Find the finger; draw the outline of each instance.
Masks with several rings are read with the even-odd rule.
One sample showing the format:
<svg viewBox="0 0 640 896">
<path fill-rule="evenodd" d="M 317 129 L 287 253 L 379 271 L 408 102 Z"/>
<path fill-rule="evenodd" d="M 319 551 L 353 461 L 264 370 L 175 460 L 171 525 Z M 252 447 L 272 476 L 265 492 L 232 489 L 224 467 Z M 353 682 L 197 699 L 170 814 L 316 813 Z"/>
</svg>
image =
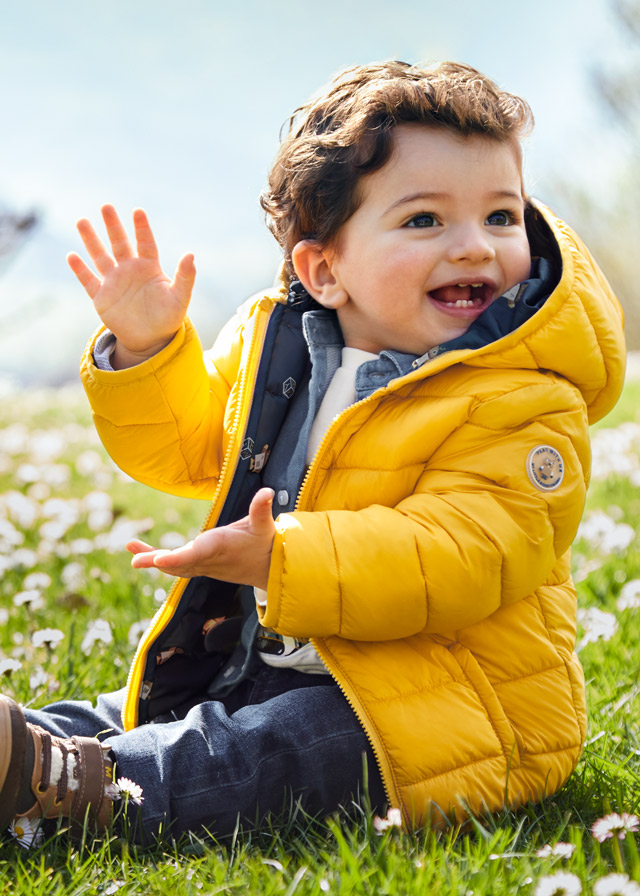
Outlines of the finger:
<svg viewBox="0 0 640 896">
<path fill-rule="evenodd" d="M 142 541 L 137 539 L 133 539 L 125 545 L 126 550 L 130 552 L 136 554 L 155 550 L 152 546 Z"/>
<path fill-rule="evenodd" d="M 92 300 L 101 286 L 101 281 L 88 266 L 80 256 L 75 253 L 69 253 L 67 256 L 67 261 L 71 269 Z"/>
<path fill-rule="evenodd" d="M 269 488 L 262 488 L 256 494 L 252 500 L 249 509 L 249 526 L 252 533 L 258 535 L 269 534 L 274 527 L 274 523 L 272 513 L 272 504 L 275 493 L 273 489 Z"/>
<path fill-rule="evenodd" d="M 101 210 L 102 215 L 110 242 L 114 258 L 118 261 L 122 261 L 133 257 L 133 251 L 126 232 L 119 218 L 115 209 L 112 205 L 104 205 Z"/>
<path fill-rule="evenodd" d="M 158 249 L 146 214 L 143 209 L 136 209 L 133 213 L 133 218 L 135 231 L 137 252 L 140 258 L 154 259 L 158 259 Z"/>
<path fill-rule="evenodd" d="M 88 252 L 99 273 L 104 276 L 112 270 L 115 265 L 114 261 L 101 240 L 98 236 L 90 222 L 86 219 L 82 219 L 77 222 L 77 229 Z"/>
<path fill-rule="evenodd" d="M 137 554 L 132 558 L 131 565 L 135 569 L 154 568 L 166 574 L 186 578 L 200 574 L 198 570 L 194 568 L 193 553 L 185 550 L 189 545 L 172 551 L 164 550 L 154 550 Z"/>
<path fill-rule="evenodd" d="M 194 257 L 191 253 L 184 256 L 180 261 L 176 270 L 173 285 L 177 288 L 179 292 L 188 302 L 190 299 L 196 275 L 196 270 L 194 262 Z"/>
<path fill-rule="evenodd" d="M 136 569 L 155 568 L 154 558 L 155 552 L 153 550 L 145 552 L 135 553 L 131 560 L 131 566 Z"/>
<path fill-rule="evenodd" d="M 171 570 L 181 568 L 192 568 L 194 564 L 201 559 L 202 551 L 198 549 L 194 542 L 192 541 L 172 550 L 158 550 L 154 552 L 154 565 L 161 569 Z"/>
<path fill-rule="evenodd" d="M 133 554 L 131 562 L 131 566 L 136 569 L 145 568 L 160 568 L 165 565 L 169 567 L 177 565 L 176 562 L 170 559 L 166 564 L 164 559 L 175 552 L 163 549 L 152 549 L 147 550 L 142 550 Z"/>
</svg>

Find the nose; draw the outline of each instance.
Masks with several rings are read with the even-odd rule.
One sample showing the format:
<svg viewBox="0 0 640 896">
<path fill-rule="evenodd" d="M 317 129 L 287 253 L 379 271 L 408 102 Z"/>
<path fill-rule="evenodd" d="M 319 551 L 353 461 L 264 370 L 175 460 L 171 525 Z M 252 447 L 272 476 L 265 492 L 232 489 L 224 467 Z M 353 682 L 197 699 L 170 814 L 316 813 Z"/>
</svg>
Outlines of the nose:
<svg viewBox="0 0 640 896">
<path fill-rule="evenodd" d="M 472 222 L 462 225 L 453 232 L 449 250 L 450 261 L 458 262 L 485 263 L 494 259 L 496 254 L 495 249 L 485 228 Z"/>
</svg>

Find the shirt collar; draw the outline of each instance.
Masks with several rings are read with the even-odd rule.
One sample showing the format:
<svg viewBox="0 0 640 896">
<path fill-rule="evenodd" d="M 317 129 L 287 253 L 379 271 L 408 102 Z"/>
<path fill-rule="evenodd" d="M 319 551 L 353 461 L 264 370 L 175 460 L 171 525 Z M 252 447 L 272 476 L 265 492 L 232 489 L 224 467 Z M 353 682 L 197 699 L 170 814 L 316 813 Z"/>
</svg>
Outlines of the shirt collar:
<svg viewBox="0 0 640 896">
<path fill-rule="evenodd" d="M 544 303 L 554 287 L 551 265 L 545 258 L 535 258 L 532 263 L 531 274 L 528 279 L 510 289 L 499 298 L 459 337 L 434 347 L 421 356 L 387 349 L 383 350 L 377 359 L 364 362 L 358 369 L 356 376 L 356 390 L 357 400 L 386 385 L 393 379 L 404 376 L 440 354 L 457 349 L 478 348 L 495 341 L 518 327 L 533 315 Z M 331 377 L 340 364 L 340 356 L 344 341 L 336 312 L 329 309 L 322 308 L 305 311 L 302 318 L 303 330 L 309 348 L 312 364 L 316 363 L 321 352 L 328 361 L 327 374 Z"/>
</svg>

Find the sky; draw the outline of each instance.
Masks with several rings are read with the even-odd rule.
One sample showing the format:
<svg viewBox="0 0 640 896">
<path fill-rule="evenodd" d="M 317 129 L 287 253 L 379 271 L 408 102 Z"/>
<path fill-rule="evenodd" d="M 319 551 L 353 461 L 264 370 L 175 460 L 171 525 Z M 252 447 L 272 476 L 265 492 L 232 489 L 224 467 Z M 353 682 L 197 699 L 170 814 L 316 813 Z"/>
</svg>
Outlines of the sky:
<svg viewBox="0 0 640 896">
<path fill-rule="evenodd" d="M 615 142 L 593 91 L 593 71 L 610 66 L 624 50 L 608 0 L 536 0 L 535 4 L 501 0 L 314 0 L 248 0 L 234 4 L 213 0 L 112 0 L 107 4 L 84 0 L 0 0 L 0 95 L 2 114 L 0 149 L 0 210 L 40 213 L 40 226 L 0 274 L 0 375 L 28 385 L 76 380 L 80 353 L 98 321 L 90 301 L 65 264 L 68 250 L 83 251 L 74 222 L 84 216 L 99 222 L 100 205 L 112 201 L 127 223 L 138 205 L 147 209 L 167 272 L 172 274 L 182 253 L 194 251 L 198 274 L 190 313 L 206 345 L 245 297 L 271 283 L 280 260 L 279 248 L 265 226 L 258 200 L 278 145 L 280 129 L 292 111 L 344 66 L 392 58 L 414 63 L 451 59 L 471 64 L 532 104 L 537 124 L 525 150 L 525 184 L 532 194 L 557 208 L 562 182 L 583 182 L 596 191 L 603 190 L 615 164 Z"/>
</svg>

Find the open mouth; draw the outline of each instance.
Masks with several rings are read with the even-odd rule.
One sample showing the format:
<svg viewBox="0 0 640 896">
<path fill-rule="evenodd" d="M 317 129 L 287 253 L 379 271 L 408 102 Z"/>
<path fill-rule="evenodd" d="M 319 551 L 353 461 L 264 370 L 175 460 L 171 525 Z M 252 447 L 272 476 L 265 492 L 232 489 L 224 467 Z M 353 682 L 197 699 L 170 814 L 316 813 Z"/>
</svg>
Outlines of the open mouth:
<svg viewBox="0 0 640 896">
<path fill-rule="evenodd" d="M 493 294 L 493 289 L 490 284 L 482 282 L 476 283 L 452 284 L 434 289 L 429 294 L 430 298 L 450 309 L 458 308 L 462 309 L 471 308 L 481 310 L 488 304 Z"/>
</svg>

